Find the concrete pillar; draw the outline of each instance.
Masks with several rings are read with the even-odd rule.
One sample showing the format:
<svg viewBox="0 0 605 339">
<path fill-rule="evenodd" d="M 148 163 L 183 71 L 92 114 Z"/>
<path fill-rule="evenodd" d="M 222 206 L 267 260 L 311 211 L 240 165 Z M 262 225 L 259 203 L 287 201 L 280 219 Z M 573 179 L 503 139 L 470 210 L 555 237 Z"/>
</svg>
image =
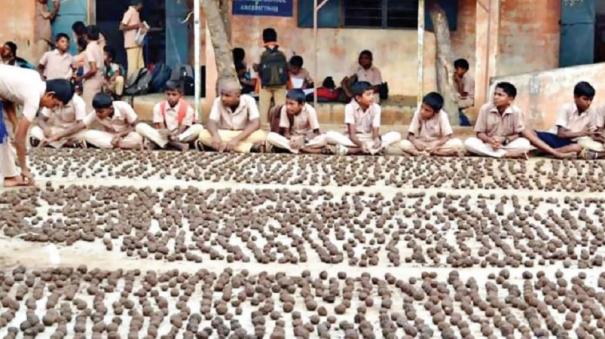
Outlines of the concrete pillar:
<svg viewBox="0 0 605 339">
<path fill-rule="evenodd" d="M 496 75 L 498 48 L 498 41 L 500 21 L 500 0 L 477 0 L 476 17 L 476 51 L 475 74 L 475 106 L 477 109 L 487 101 L 490 95 L 489 90 L 489 84 L 490 78 Z"/>
</svg>

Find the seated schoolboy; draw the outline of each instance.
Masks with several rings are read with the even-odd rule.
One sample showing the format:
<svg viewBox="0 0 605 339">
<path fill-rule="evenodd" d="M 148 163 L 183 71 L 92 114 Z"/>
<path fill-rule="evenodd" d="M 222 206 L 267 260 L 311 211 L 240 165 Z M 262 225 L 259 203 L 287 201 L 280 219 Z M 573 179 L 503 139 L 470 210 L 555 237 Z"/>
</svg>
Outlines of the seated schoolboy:
<svg viewBox="0 0 605 339">
<path fill-rule="evenodd" d="M 65 146 L 81 146 L 84 142 L 84 130 L 87 128 L 83 121 L 86 117 L 85 104 L 82 98 L 78 95 L 74 94 L 71 100 L 65 105 L 52 109 L 44 108 L 40 110 L 40 114 L 36 120 L 36 124 L 30 131 L 30 136 L 31 144 L 35 146 L 44 146 L 49 145 L 55 148 L 59 148 Z"/>
<path fill-rule="evenodd" d="M 95 123 L 101 126 L 102 130 L 90 129 L 84 133 L 84 137 L 87 143 L 99 148 L 106 149 L 110 149 L 114 148 L 121 149 L 141 149 L 143 146 L 143 137 L 134 130 L 138 119 L 137 115 L 133 109 L 128 103 L 121 101 L 114 101 L 110 95 L 103 93 L 98 93 L 93 98 L 92 104 L 94 111 L 86 116 L 83 123 L 89 128 Z"/>
<path fill-rule="evenodd" d="M 296 89 L 304 89 L 313 88 L 313 80 L 310 75 L 308 71 L 303 67 L 304 61 L 301 56 L 295 55 L 290 59 L 288 67 L 289 75 L 289 88 Z"/>
<path fill-rule="evenodd" d="M 524 136 L 538 149 L 557 158 L 571 158 L 575 157 L 582 152 L 584 146 L 588 149 L 594 149 L 593 143 L 590 137 L 595 136 L 596 126 L 596 118 L 597 110 L 591 105 L 595 94 L 595 89 L 587 82 L 579 82 L 574 88 L 574 102 L 563 105 L 558 113 L 554 129 L 548 132 L 540 132 L 529 130 L 526 131 Z"/>
<path fill-rule="evenodd" d="M 472 137 L 465 140 L 465 146 L 468 152 L 478 155 L 499 158 L 505 157 L 512 158 L 527 157 L 527 153 L 533 148 L 530 144 L 529 140 L 521 136 L 525 129 L 522 113 L 519 108 L 513 105 L 517 92 L 515 86 L 507 82 L 501 82 L 496 85 L 493 97 L 493 102 L 485 104 L 480 109 L 475 127 L 476 137 Z"/>
<path fill-rule="evenodd" d="M 178 82 L 169 80 L 166 84 L 166 91 L 165 89 L 166 100 L 155 105 L 153 111 L 153 127 L 145 123 L 140 123 L 136 125 L 136 131 L 145 138 L 151 141 L 156 146 L 163 149 L 169 147 L 184 151 L 189 149 L 189 143 L 193 142 L 198 139 L 199 135 L 203 129 L 202 125 L 196 123 L 197 119 L 194 110 L 184 98 L 182 92 L 182 88 Z"/>
<path fill-rule="evenodd" d="M 594 129 L 590 136 L 582 137 L 578 139 L 578 143 L 583 149 L 581 154 L 583 158 L 592 160 L 605 158 L 605 107 L 600 107 L 599 109 L 595 109 L 594 114 L 595 123 L 594 124 Z"/>
<path fill-rule="evenodd" d="M 106 46 L 104 50 L 104 61 L 105 67 L 104 80 L 104 84 L 103 86 L 106 92 L 110 94 L 115 98 L 120 98 L 123 93 L 125 85 L 125 69 L 119 64 L 114 62 L 115 51 L 111 47 Z"/>
<path fill-rule="evenodd" d="M 353 85 L 352 89 L 354 96 L 350 103 L 345 106 L 345 123 L 347 131 L 346 135 L 338 132 L 331 131 L 326 133 L 326 140 L 328 144 L 335 145 L 334 153 L 341 154 L 375 154 L 380 152 L 389 146 L 401 140 L 401 135 L 396 132 L 390 132 L 380 136 L 381 107 L 374 102 L 374 91 L 371 84 L 367 82 L 360 82 Z"/>
<path fill-rule="evenodd" d="M 267 134 L 267 142 L 276 147 L 290 151 L 292 153 L 321 153 L 323 147 L 326 145 L 325 138 L 321 133 L 317 116 L 315 109 L 310 105 L 305 102 L 305 93 L 300 89 L 293 89 L 288 91 L 286 98 L 286 104 L 279 109 L 279 133 L 271 132 Z"/>
<path fill-rule="evenodd" d="M 380 70 L 373 63 L 373 56 L 372 52 L 368 50 L 365 50 L 360 53 L 358 60 L 358 65 L 355 66 L 351 73 L 351 75 L 344 78 L 341 83 L 344 92 L 348 98 L 353 98 L 354 94 L 352 90 L 352 85 L 357 82 L 368 82 L 372 87 L 375 104 L 380 102 L 379 91 L 380 87 L 383 82 L 382 76 Z"/>
<path fill-rule="evenodd" d="M 258 108 L 255 101 L 251 96 L 241 94 L 239 82 L 231 80 L 224 80 L 219 83 L 219 91 L 220 97 L 216 98 L 213 104 L 209 117 L 207 128 L 200 133 L 199 142 L 204 146 L 209 147 L 220 152 L 226 151 L 228 152 L 232 151 L 241 153 L 245 153 L 263 151 L 266 137 L 266 133 L 260 130 L 260 117 Z"/>
<path fill-rule="evenodd" d="M 413 155 L 431 155 L 444 156 L 463 155 L 465 152 L 464 144 L 460 139 L 452 138 L 453 131 L 449 122 L 448 115 L 443 109 L 444 99 L 439 93 L 431 92 L 424 97 L 420 108 L 416 110 L 409 127 L 407 140 L 401 140 L 400 145 L 403 152 Z"/>
<path fill-rule="evenodd" d="M 453 76 L 456 92 L 456 99 L 459 109 L 465 109 L 474 106 L 474 98 L 475 82 L 471 75 L 468 73 L 470 66 L 466 59 L 459 59 L 454 62 L 454 76 Z"/>
</svg>

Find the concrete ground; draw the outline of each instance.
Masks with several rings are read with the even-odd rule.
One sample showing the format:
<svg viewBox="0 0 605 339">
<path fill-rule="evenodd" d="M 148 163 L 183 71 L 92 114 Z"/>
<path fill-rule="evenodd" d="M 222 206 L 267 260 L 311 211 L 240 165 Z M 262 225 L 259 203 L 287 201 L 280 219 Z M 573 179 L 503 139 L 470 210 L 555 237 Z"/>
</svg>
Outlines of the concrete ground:
<svg viewBox="0 0 605 339">
<path fill-rule="evenodd" d="M 392 156 L 375 157 L 297 156 L 274 154 L 233 155 L 191 152 L 108 152 L 96 150 L 60 150 L 36 149 L 31 156 L 38 189 L 0 189 L 0 297 L 4 311 L 0 311 L 0 336 L 141 337 L 289 337 L 371 338 L 388 337 L 602 337 L 605 277 L 602 273 L 605 236 L 605 162 L 561 161 L 538 158 L 522 161 L 472 158 L 434 159 Z M 49 310 L 56 310 L 60 316 L 53 320 Z"/>
</svg>

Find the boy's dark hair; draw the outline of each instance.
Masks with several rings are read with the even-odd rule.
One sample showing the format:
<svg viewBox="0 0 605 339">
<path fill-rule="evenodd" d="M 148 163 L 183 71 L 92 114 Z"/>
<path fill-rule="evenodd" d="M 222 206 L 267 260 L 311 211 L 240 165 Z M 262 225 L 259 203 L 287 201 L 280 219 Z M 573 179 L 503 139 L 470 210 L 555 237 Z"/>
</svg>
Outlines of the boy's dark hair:
<svg viewBox="0 0 605 339">
<path fill-rule="evenodd" d="M 64 105 L 68 103 L 72 98 L 74 94 L 74 89 L 70 82 L 64 79 L 54 79 L 52 80 L 48 80 L 44 83 L 46 83 L 46 92 L 54 92 L 55 97 L 61 101 Z"/>
<path fill-rule="evenodd" d="M 245 51 L 243 48 L 237 47 L 232 50 L 232 52 L 234 63 L 236 64 L 239 62 L 243 62 L 245 58 Z"/>
<path fill-rule="evenodd" d="M 58 33 L 55 38 L 55 41 L 58 42 L 61 38 L 65 38 L 68 42 L 70 41 L 70 37 L 67 34 L 63 33 Z"/>
<path fill-rule="evenodd" d="M 262 33 L 262 35 L 264 43 L 275 42 L 277 41 L 277 33 L 274 28 L 268 27 L 270 28 L 265 28 Z"/>
<path fill-rule="evenodd" d="M 422 102 L 433 109 L 434 112 L 439 112 L 443 107 L 444 103 L 444 99 L 441 94 L 440 94 L 436 92 L 431 92 L 426 95 L 423 98 Z"/>
<path fill-rule="evenodd" d="M 577 83 L 574 88 L 574 96 L 578 97 L 583 96 L 593 99 L 595 96 L 596 92 L 592 85 L 586 81 L 582 81 L 582 82 Z"/>
<path fill-rule="evenodd" d="M 85 24 L 81 21 L 77 21 L 72 24 L 72 29 L 77 36 L 81 36 L 87 34 L 87 29 Z"/>
<path fill-rule="evenodd" d="M 235 62 L 235 67 L 236 71 L 245 70 L 247 68 L 245 64 L 243 62 L 239 61 L 240 62 Z"/>
<path fill-rule="evenodd" d="M 517 90 L 515 86 L 512 84 L 508 82 L 501 82 L 496 84 L 496 88 L 499 88 L 510 97 L 515 98 L 517 94 Z"/>
<path fill-rule="evenodd" d="M 363 81 L 362 82 L 358 82 L 354 83 L 351 87 L 352 92 L 354 96 L 355 97 L 363 95 L 366 91 L 371 90 L 372 86 L 369 82 Z"/>
<path fill-rule="evenodd" d="M 78 38 L 77 43 L 79 50 L 82 51 L 86 49 L 88 43 L 87 39 L 82 36 Z"/>
<path fill-rule="evenodd" d="M 299 104 L 303 104 L 306 100 L 306 96 L 303 90 L 301 89 L 292 89 L 287 92 L 286 98 L 298 102 Z"/>
<path fill-rule="evenodd" d="M 168 80 L 165 84 L 165 91 L 177 91 L 180 93 L 182 93 L 182 89 L 179 82 L 174 80 Z"/>
<path fill-rule="evenodd" d="M 99 39 L 100 35 L 100 33 L 98 27 L 95 25 L 91 25 L 87 27 L 87 35 L 89 40 L 91 40 L 95 41 Z"/>
<path fill-rule="evenodd" d="M 14 42 L 10 41 L 8 41 L 5 43 L 5 47 L 6 46 L 10 49 L 11 53 L 15 56 L 17 55 L 17 46 Z"/>
<path fill-rule="evenodd" d="M 469 70 L 470 66 L 468 61 L 465 59 L 461 58 L 454 61 L 454 67 L 456 68 L 460 68 L 465 70 Z"/>
<path fill-rule="evenodd" d="M 113 98 L 109 95 L 105 93 L 100 92 L 95 95 L 92 102 L 92 105 L 94 109 L 102 109 L 111 107 L 113 103 Z"/>
<path fill-rule="evenodd" d="M 112 47 L 108 46 L 105 46 L 104 48 L 104 52 L 107 53 L 107 54 L 112 61 L 115 59 L 115 51 Z"/>
<path fill-rule="evenodd" d="M 290 59 L 289 64 L 292 66 L 301 68 L 303 66 L 304 62 L 303 58 L 297 54 Z"/>
<path fill-rule="evenodd" d="M 371 59 L 373 60 L 373 53 L 369 50 L 364 50 L 360 52 L 359 57 L 366 56 Z"/>
<path fill-rule="evenodd" d="M 132 6 L 142 5 L 143 3 L 143 1 L 141 0 L 131 0 L 130 3 L 131 7 Z"/>
</svg>

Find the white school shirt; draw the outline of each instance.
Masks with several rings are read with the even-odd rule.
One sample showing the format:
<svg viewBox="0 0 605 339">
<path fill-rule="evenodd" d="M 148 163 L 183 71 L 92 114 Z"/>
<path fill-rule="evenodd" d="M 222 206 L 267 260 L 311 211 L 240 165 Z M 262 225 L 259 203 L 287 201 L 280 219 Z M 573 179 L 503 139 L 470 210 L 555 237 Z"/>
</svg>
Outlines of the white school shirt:
<svg viewBox="0 0 605 339">
<path fill-rule="evenodd" d="M 23 115 L 30 123 L 34 120 L 39 109 L 40 100 L 45 93 L 46 89 L 46 84 L 41 78 L 38 72 L 28 69 L 5 65 L 0 65 L 0 99 L 8 101 L 23 106 Z"/>
</svg>

